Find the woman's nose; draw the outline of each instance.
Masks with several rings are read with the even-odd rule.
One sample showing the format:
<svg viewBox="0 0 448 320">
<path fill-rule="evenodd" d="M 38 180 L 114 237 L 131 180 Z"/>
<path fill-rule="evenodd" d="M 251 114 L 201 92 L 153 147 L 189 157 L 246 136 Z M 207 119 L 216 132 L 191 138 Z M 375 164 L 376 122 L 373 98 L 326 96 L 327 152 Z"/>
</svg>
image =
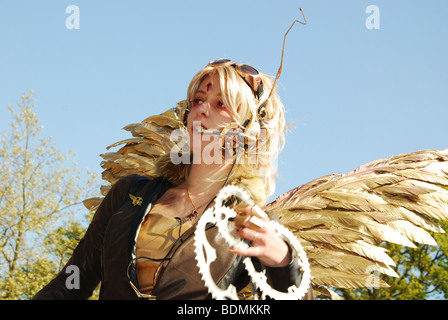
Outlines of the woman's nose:
<svg viewBox="0 0 448 320">
<path fill-rule="evenodd" d="M 209 113 L 210 106 L 209 105 L 207 102 L 202 102 L 204 103 L 199 104 L 196 110 L 198 116 L 203 116 L 208 117 Z"/>
</svg>

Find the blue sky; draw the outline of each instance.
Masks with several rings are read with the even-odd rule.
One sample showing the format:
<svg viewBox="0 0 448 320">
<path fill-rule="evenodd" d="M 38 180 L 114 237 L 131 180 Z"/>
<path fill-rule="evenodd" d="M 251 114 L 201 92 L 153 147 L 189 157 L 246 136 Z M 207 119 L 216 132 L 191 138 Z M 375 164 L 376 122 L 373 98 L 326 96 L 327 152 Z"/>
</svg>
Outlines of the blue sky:
<svg viewBox="0 0 448 320">
<path fill-rule="evenodd" d="M 43 135 L 52 137 L 58 149 L 64 152 L 73 150 L 80 168 L 101 172 L 99 154 L 105 152 L 107 146 L 130 136 L 122 127 L 162 112 L 185 98 L 187 87 L 193 75 L 211 60 L 224 57 L 252 65 L 262 72 L 276 74 L 280 60 L 283 36 L 294 19 L 301 18 L 299 7 L 303 8 L 308 21 L 306 26 L 296 24 L 287 39 L 283 71 L 279 84 L 279 91 L 287 111 L 287 121 L 297 123 L 288 133 L 286 147 L 279 160 L 276 196 L 308 181 L 326 174 L 351 171 L 360 165 L 373 160 L 423 149 L 448 148 L 446 125 L 448 117 L 448 0 L 411 1 L 350 0 L 258 1 L 128 1 L 48 1 L 0 0 L 0 131 L 8 131 L 10 119 L 6 104 L 15 105 L 24 91 L 35 90 L 36 112 L 44 127 Z M 66 9 L 70 4 L 79 7 L 80 29 L 66 28 Z M 365 11 L 369 5 L 376 5 L 379 10 L 380 29 L 367 29 L 366 20 L 371 15 Z"/>
</svg>

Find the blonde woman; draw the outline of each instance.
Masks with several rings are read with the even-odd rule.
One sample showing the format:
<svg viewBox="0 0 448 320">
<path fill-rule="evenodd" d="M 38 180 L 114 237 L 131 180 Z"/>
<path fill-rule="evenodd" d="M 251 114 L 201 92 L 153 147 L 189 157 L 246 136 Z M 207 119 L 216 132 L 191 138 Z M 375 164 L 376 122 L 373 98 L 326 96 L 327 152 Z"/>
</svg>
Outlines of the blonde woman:
<svg viewBox="0 0 448 320">
<path fill-rule="evenodd" d="M 256 204 L 263 205 L 273 190 L 275 169 L 274 160 L 283 146 L 285 122 L 283 105 L 275 92 L 272 79 L 247 65 L 242 65 L 226 59 L 211 62 L 194 76 L 188 88 L 185 124 L 189 147 L 187 161 L 175 164 L 171 155 L 163 156 L 158 163 L 158 179 L 145 179 L 134 175 L 123 178 L 115 184 L 98 209 L 85 235 L 68 263 L 58 276 L 36 295 L 34 299 L 86 299 L 101 281 L 100 299 L 206 299 L 211 297 L 201 278 L 196 262 L 192 237 L 197 222 L 206 209 L 213 206 L 214 197 L 224 185 L 237 185 L 248 192 Z M 218 241 L 216 228 L 210 226 L 206 235 L 217 249 L 218 256 L 210 267 L 211 274 L 218 287 L 226 288 L 231 284 L 241 291 L 250 281 L 242 263 L 243 257 L 251 257 L 258 268 L 264 268 L 272 287 L 279 291 L 286 291 L 291 285 L 300 285 L 301 275 L 297 261 L 293 258 L 288 244 L 267 224 L 254 228 L 247 219 L 255 214 L 267 222 L 270 218 L 256 207 L 247 206 L 240 211 L 243 219 L 239 219 L 238 230 L 240 238 L 251 244 L 247 249 L 226 248 Z M 68 289 L 66 283 L 70 274 L 67 270 L 68 266 L 76 266 L 79 270 L 79 289 Z M 130 193 L 143 200 L 138 204 L 129 197 Z"/>
</svg>

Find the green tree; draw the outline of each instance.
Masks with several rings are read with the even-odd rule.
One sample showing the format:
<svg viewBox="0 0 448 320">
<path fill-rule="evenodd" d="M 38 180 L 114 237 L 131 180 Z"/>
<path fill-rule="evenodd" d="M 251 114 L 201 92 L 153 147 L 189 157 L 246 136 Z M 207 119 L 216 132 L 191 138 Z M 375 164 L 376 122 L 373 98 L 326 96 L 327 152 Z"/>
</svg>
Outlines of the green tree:
<svg viewBox="0 0 448 320">
<path fill-rule="evenodd" d="M 438 299 L 448 299 L 448 236 L 445 234 L 431 233 L 439 246 L 417 245 L 417 248 L 410 248 L 388 243 L 382 245 L 389 250 L 389 254 L 397 265 L 396 270 L 400 278 L 385 276 L 380 276 L 391 286 L 388 288 L 383 288 L 379 289 L 371 288 L 365 288 L 353 290 L 337 290 L 345 299 L 386 300 L 415 300 Z M 445 230 L 448 230 L 448 222 L 444 221 L 439 221 Z"/>
<path fill-rule="evenodd" d="M 90 174 L 87 182 L 82 183 L 80 171 L 74 161 L 74 156 L 71 152 L 65 155 L 57 151 L 50 138 L 41 137 L 42 128 L 34 111 L 35 105 L 31 91 L 21 97 L 21 101 L 17 103 L 19 108 L 18 113 L 8 104 L 8 108 L 12 116 L 11 133 L 3 133 L 0 142 L 0 298 L 5 299 L 26 299 L 31 297 L 58 272 L 70 249 L 61 245 L 62 241 L 70 241 L 65 235 L 71 232 L 78 237 L 83 234 L 80 225 L 75 223 L 77 210 L 87 210 L 80 205 L 89 193 L 88 186 L 92 186 L 95 175 Z"/>
</svg>

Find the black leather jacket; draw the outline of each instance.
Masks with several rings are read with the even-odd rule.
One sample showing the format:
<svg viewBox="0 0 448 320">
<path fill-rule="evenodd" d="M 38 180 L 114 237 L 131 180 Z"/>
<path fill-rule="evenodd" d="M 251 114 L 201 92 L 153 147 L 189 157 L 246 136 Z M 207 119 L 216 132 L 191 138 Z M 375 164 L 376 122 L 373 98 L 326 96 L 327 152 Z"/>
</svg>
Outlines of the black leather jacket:
<svg viewBox="0 0 448 320">
<path fill-rule="evenodd" d="M 127 272 L 134 252 L 136 234 L 144 215 L 144 209 L 148 203 L 154 203 L 172 185 L 166 180 L 161 178 L 149 179 L 134 175 L 130 175 L 120 180 L 112 187 L 95 214 L 83 238 L 78 245 L 69 261 L 57 276 L 39 292 L 32 299 L 88 299 L 101 281 L 100 299 L 139 299 L 129 283 L 129 278 L 138 289 L 138 283 L 135 269 L 131 267 L 129 271 L 129 277 Z M 187 232 L 185 238 L 169 261 L 152 292 L 157 299 L 209 299 L 210 295 L 201 278 L 196 264 L 192 234 Z M 212 276 L 219 286 L 225 288 L 231 283 L 238 289 L 245 287 L 249 281 L 241 258 L 230 253 L 227 248 L 222 249 L 211 269 Z M 301 277 L 297 262 L 293 260 L 290 265 L 280 268 L 266 268 L 269 281 L 276 290 L 284 291 L 293 284 L 300 285 Z M 79 270 L 79 289 L 65 285 L 72 273 L 67 270 L 67 266 L 76 265 Z M 139 190 L 133 195 L 143 197 L 143 205 L 135 206 L 129 196 L 129 192 L 131 185 L 133 190 Z M 207 231 L 209 240 L 215 238 L 213 233 L 217 233 L 217 227 L 212 227 Z"/>
</svg>

